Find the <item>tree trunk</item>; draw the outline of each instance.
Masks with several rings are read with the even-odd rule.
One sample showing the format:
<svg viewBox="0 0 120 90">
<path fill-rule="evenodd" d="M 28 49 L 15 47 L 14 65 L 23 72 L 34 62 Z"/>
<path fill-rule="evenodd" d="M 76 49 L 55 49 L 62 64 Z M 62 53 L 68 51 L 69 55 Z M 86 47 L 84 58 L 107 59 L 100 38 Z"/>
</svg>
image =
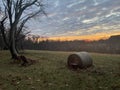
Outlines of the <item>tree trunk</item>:
<svg viewBox="0 0 120 90">
<path fill-rule="evenodd" d="M 18 55 L 16 48 L 15 44 L 16 46 L 15 37 L 14 29 L 13 28 L 13 32 L 11 32 L 10 36 L 11 34 L 10 39 L 11 43 L 10 41 L 10 47 L 9 47 L 12 58 L 12 59 L 16 59 Z"/>
<path fill-rule="evenodd" d="M 18 55 L 14 47 L 11 46 L 10 48 L 10 52 L 12 57 L 12 59 L 16 59 L 16 58 Z"/>
<path fill-rule="evenodd" d="M 10 54 L 11 52 L 12 59 L 17 59 L 15 58 L 19 55 L 18 54 L 15 47 L 15 42 L 13 42 L 15 41 L 11 42 L 10 49 L 9 47 L 10 50 Z"/>
</svg>

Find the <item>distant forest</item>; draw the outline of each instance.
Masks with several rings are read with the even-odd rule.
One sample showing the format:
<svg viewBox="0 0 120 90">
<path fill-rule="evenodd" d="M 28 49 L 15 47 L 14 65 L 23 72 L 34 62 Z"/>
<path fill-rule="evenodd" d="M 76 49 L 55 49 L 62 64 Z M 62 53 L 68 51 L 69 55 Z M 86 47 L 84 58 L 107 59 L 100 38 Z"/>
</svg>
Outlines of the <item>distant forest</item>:
<svg viewBox="0 0 120 90">
<path fill-rule="evenodd" d="M 43 50 L 58 51 L 79 51 L 77 52 L 82 51 L 94 52 L 103 53 L 109 53 L 120 54 L 120 35 L 115 35 L 117 36 L 112 36 L 108 39 L 107 40 L 91 41 L 89 42 L 81 40 L 67 41 L 53 41 L 45 40 L 38 42 L 36 38 L 35 40 L 35 36 L 31 41 L 31 38 L 20 40 L 17 46 L 18 46 L 19 49 L 23 50 L 27 49 L 32 50 Z M 0 37 L 0 49 L 2 50 L 7 49 L 4 45 L 4 43 L 2 39 L 2 37 Z M 34 43 L 33 41 L 34 38 Z"/>
</svg>

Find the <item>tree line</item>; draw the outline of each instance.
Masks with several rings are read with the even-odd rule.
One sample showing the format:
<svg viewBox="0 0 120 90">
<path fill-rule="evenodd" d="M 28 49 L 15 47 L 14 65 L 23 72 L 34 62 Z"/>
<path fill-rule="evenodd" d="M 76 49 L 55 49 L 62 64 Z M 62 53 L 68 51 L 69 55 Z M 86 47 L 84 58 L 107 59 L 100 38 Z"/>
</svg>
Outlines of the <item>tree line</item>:
<svg viewBox="0 0 120 90">
<path fill-rule="evenodd" d="M 21 50 L 27 49 L 32 50 L 43 50 L 58 51 L 79 51 L 77 52 L 82 51 L 94 52 L 103 53 L 111 53 L 120 54 L 120 35 L 116 35 L 118 36 L 111 36 L 109 39 L 105 40 L 93 41 L 88 42 L 83 40 L 65 41 L 57 41 L 45 40 L 38 42 L 38 37 L 33 37 L 26 39 L 24 38 L 23 40 L 19 41 L 18 45 L 18 49 Z M 1 43 L 0 45 L 0 49 L 1 48 L 5 47 L 2 45 L 5 45 Z"/>
</svg>

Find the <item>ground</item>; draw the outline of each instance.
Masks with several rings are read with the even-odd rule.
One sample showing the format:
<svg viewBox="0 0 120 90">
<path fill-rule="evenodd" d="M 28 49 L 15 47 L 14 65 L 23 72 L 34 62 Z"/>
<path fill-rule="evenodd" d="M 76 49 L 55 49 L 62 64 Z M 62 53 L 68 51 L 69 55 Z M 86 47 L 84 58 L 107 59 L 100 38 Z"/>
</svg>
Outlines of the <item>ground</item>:
<svg viewBox="0 0 120 90">
<path fill-rule="evenodd" d="M 13 60 L 10 59 L 10 55 L 8 51 L 0 51 L 0 90 L 120 90 L 120 55 L 104 54 L 90 53 L 93 59 L 94 65 L 95 66 L 87 69 L 74 71 L 68 69 L 67 66 L 67 59 L 68 55 L 75 52 L 64 52 L 46 51 L 42 51 L 26 50 L 23 54 L 30 58 L 31 58 L 39 61 L 35 64 L 27 67 L 21 67 L 20 65 L 9 63 Z"/>
</svg>

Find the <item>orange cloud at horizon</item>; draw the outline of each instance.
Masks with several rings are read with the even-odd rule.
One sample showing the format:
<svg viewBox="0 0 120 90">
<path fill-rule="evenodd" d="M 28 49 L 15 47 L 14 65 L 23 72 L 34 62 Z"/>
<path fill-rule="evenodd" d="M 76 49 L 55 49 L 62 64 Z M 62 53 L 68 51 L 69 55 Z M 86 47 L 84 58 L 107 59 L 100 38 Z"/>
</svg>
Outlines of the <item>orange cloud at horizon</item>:
<svg viewBox="0 0 120 90">
<path fill-rule="evenodd" d="M 58 41 L 56 40 L 63 41 L 67 41 L 80 40 L 86 40 L 93 41 L 94 40 L 105 39 L 110 38 L 106 36 L 102 36 L 92 35 L 88 35 L 86 36 L 69 36 L 55 37 L 51 37 L 47 39 L 49 40 Z"/>
<path fill-rule="evenodd" d="M 106 34 L 108 33 L 100 33 L 92 35 L 86 35 L 82 36 L 84 35 L 80 36 L 64 36 L 54 37 L 50 37 L 43 40 L 49 40 L 58 41 L 56 40 L 63 41 L 69 41 L 78 40 L 82 40 L 95 41 L 102 39 L 104 39 L 104 40 L 109 38 L 110 36 L 115 35 L 120 35 L 120 32 L 116 32 L 118 33 L 114 33 L 108 34 L 110 33 Z M 40 41 L 41 41 L 41 40 L 40 39 Z"/>
</svg>

